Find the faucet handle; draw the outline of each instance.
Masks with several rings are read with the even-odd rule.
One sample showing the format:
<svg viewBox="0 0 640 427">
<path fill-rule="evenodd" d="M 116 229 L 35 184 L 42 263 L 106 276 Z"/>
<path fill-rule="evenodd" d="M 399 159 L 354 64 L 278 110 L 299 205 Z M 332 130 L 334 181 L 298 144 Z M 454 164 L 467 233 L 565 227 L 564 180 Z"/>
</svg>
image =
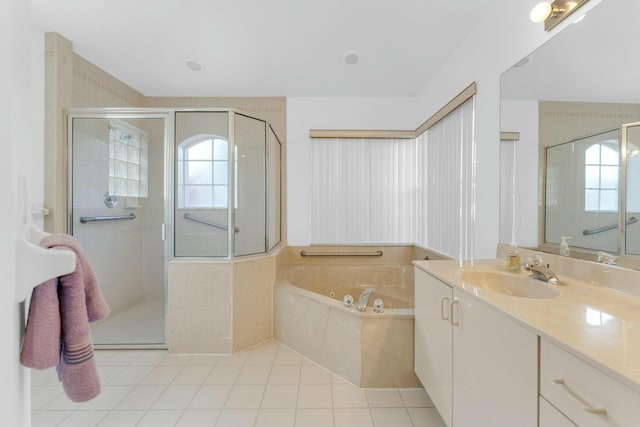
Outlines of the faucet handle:
<svg viewBox="0 0 640 427">
<path fill-rule="evenodd" d="M 541 252 L 538 252 L 533 255 L 528 257 L 528 263 L 531 265 L 540 265 L 544 264 L 544 261 Z"/>
<path fill-rule="evenodd" d="M 616 265 L 617 263 L 617 256 L 602 251 L 598 251 L 597 256 L 597 262 L 610 265 Z"/>
</svg>

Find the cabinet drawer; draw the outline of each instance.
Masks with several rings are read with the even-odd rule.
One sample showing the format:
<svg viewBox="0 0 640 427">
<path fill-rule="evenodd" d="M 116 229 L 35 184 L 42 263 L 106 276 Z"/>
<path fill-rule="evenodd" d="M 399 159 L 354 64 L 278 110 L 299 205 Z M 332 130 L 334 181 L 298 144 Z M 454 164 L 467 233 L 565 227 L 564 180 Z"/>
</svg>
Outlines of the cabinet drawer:
<svg viewBox="0 0 640 427">
<path fill-rule="evenodd" d="M 540 397 L 539 402 L 539 427 L 576 427 L 576 425 L 567 418 L 554 407 L 550 404 L 542 397 Z"/>
<path fill-rule="evenodd" d="M 540 353 L 540 392 L 551 404 L 557 408 L 576 424 L 581 427 L 594 426 L 627 426 L 638 425 L 640 412 L 640 394 L 617 381 L 590 365 L 542 338 Z"/>
</svg>

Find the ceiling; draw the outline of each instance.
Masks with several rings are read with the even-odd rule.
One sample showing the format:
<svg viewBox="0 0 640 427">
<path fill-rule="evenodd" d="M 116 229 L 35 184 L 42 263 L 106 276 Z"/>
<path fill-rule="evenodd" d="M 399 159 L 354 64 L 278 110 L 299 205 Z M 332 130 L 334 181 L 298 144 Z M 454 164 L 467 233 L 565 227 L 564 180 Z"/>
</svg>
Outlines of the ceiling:
<svg viewBox="0 0 640 427">
<path fill-rule="evenodd" d="M 133 0 L 32 0 L 34 24 L 46 31 L 58 32 L 73 43 L 75 52 L 147 96 L 263 96 L 320 97 L 399 97 L 414 96 L 479 22 L 504 0 L 267 0 Z M 358 63 L 347 66 L 343 57 L 350 52 L 356 52 L 360 58 Z M 185 64 L 189 59 L 199 62 L 203 68 L 200 72 L 191 71 Z"/>
<path fill-rule="evenodd" d="M 634 49 L 640 37 L 640 27 L 637 23 L 640 12 L 640 0 L 616 0 L 603 2 L 587 13 L 584 19 L 568 28 L 537 49 L 525 59 L 502 75 L 501 84 L 501 94 L 503 99 L 627 103 L 640 103 L 640 80 L 637 73 L 640 68 L 640 57 Z"/>
</svg>

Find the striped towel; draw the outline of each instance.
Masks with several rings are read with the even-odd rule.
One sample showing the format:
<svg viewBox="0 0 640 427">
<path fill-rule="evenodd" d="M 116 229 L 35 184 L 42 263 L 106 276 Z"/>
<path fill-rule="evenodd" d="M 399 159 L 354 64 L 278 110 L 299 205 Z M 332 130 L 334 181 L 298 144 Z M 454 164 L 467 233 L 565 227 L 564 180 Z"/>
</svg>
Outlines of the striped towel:
<svg viewBox="0 0 640 427">
<path fill-rule="evenodd" d="M 109 310 L 101 294 L 95 275 L 84 254 L 79 242 L 71 236 L 64 234 L 53 234 L 44 238 L 40 245 L 44 247 L 71 250 L 76 253 L 76 270 L 71 274 L 52 279 L 36 287 L 32 294 L 28 320 L 22 347 L 21 362 L 24 366 L 40 369 L 45 369 L 57 366 L 58 374 L 67 395 L 72 401 L 81 402 L 91 400 L 100 393 L 100 383 L 94 358 L 89 323 L 103 319 L 109 314 Z"/>
</svg>

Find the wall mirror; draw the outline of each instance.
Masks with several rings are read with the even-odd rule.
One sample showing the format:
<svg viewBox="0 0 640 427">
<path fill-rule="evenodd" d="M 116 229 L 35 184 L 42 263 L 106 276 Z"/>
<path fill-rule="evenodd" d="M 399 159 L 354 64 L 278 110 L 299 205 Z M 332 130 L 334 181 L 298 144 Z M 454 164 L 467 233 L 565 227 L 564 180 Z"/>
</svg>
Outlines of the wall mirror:
<svg viewBox="0 0 640 427">
<path fill-rule="evenodd" d="M 640 3 L 636 0 L 603 0 L 580 21 L 571 25 L 501 75 L 501 132 L 521 132 L 517 153 L 519 203 L 512 203 L 519 212 L 518 234 L 537 235 L 537 244 L 541 249 L 556 252 L 562 236 L 571 237 L 570 246 L 586 253 L 601 251 L 626 255 L 640 255 L 640 134 L 640 58 L 632 51 L 636 40 L 640 40 L 640 28 L 636 21 L 640 11 Z M 501 181 L 513 179 L 505 173 L 513 169 L 503 163 L 512 157 L 501 154 L 502 172 Z M 508 211 L 514 206 L 503 206 L 508 197 L 501 197 L 501 212 Z M 501 232 L 500 242 L 510 244 L 511 236 Z M 535 183 L 534 191 L 522 192 L 522 187 Z M 524 154 L 538 152 L 540 157 Z M 501 150 L 509 148 L 503 143 Z"/>
</svg>

